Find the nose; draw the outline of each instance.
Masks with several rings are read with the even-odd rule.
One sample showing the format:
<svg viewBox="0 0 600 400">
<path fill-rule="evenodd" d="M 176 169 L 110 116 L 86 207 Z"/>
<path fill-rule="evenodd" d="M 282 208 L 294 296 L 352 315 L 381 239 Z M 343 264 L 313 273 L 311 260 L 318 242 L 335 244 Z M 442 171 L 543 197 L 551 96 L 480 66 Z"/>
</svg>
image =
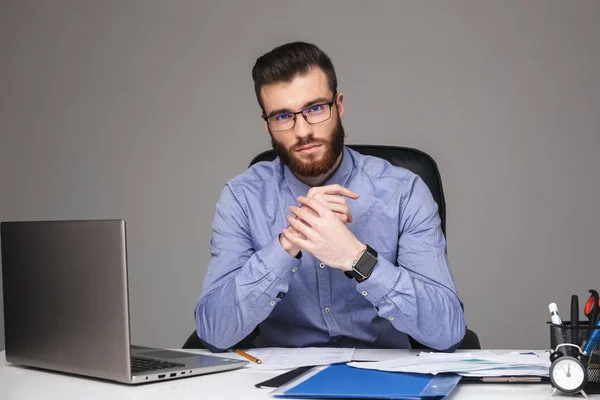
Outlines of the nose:
<svg viewBox="0 0 600 400">
<path fill-rule="evenodd" d="M 297 137 L 299 137 L 303 138 L 309 136 L 313 134 L 313 129 L 312 125 L 308 123 L 302 115 L 298 115 L 295 123 L 294 130 Z"/>
</svg>

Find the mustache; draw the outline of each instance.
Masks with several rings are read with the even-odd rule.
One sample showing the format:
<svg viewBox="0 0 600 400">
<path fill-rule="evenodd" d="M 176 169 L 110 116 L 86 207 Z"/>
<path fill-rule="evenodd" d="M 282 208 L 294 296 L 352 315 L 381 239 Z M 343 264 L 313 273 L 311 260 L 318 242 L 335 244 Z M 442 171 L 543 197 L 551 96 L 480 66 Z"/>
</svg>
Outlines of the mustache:
<svg viewBox="0 0 600 400">
<path fill-rule="evenodd" d="M 293 145 L 291 149 L 295 151 L 297 151 L 302 147 L 313 144 L 317 144 L 326 145 L 328 142 L 325 140 L 320 139 L 316 139 L 313 137 L 309 136 L 309 137 L 304 138 L 297 141 L 295 145 Z"/>
</svg>

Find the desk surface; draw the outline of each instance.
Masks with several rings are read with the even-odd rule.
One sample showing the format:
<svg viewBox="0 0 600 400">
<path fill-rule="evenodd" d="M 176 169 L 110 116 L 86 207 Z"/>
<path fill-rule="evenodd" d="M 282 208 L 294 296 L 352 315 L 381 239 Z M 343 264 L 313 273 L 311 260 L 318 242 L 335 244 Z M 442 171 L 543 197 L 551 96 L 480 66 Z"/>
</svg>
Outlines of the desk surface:
<svg viewBox="0 0 600 400">
<path fill-rule="evenodd" d="M 244 399 L 248 400 L 271 399 L 270 390 L 254 388 L 254 384 L 278 375 L 278 373 L 253 371 L 244 369 L 137 386 L 132 386 L 80 377 L 14 366 L 6 363 L 4 352 L 0 352 L 0 400 L 25 400 L 48 399 L 64 400 L 75 399 L 99 400 L 112 399 L 116 400 L 163 399 L 193 400 L 208 399 Z M 469 399 L 524 399 L 533 400 L 540 399 L 549 400 L 551 391 L 550 384 L 492 384 L 460 383 L 448 400 Z M 403 350 L 375 349 L 368 350 L 356 349 L 355 359 L 366 360 L 384 360 L 415 353 L 417 351 Z M 589 398 L 600 399 L 600 394 Z M 555 396 L 556 399 L 569 397 Z M 201 349 L 198 353 L 207 353 Z"/>
</svg>

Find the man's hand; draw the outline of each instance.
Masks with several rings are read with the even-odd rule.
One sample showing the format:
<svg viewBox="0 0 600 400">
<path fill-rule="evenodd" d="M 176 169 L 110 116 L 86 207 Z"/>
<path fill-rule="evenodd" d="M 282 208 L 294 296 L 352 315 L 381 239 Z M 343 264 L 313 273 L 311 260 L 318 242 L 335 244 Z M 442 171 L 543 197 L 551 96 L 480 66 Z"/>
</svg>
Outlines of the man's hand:
<svg viewBox="0 0 600 400">
<path fill-rule="evenodd" d="M 348 205 L 344 196 L 354 199 L 358 199 L 359 195 L 344 187 L 336 184 L 319 187 L 312 187 L 307 194 L 307 198 L 315 198 L 331 211 L 344 223 L 351 223 L 353 219 Z M 295 258 L 301 250 L 300 247 L 293 244 L 287 239 L 285 234 L 282 232 L 279 237 L 282 248 Z M 290 225 L 284 231 L 289 235 L 297 236 L 302 239 L 307 239 L 304 235 L 300 233 Z M 305 209 L 316 217 L 318 214 L 310 208 Z"/>
<path fill-rule="evenodd" d="M 307 198 L 315 198 L 321 202 L 325 206 L 329 209 L 334 212 L 337 217 L 344 223 L 351 223 L 353 220 L 351 213 L 345 198 L 346 197 L 353 199 L 357 199 L 359 195 L 344 187 L 338 184 L 329 185 L 320 187 L 313 187 L 308 191 Z"/>
<path fill-rule="evenodd" d="M 331 267 L 347 271 L 351 271 L 353 262 L 367 246 L 360 242 L 333 211 L 326 207 L 318 199 L 300 196 L 298 200 L 302 207 L 291 206 L 289 211 L 297 217 L 288 216 L 287 221 L 294 230 L 305 237 L 296 236 L 287 228 L 282 232 L 282 236 L 293 245 L 307 251 L 315 257 Z"/>
<path fill-rule="evenodd" d="M 284 229 L 284 232 L 281 233 L 279 237 L 280 243 L 283 249 L 287 251 L 291 256 L 296 257 L 301 250 L 300 247 L 293 244 L 288 240 L 284 234 L 286 231 L 287 235 L 292 235 L 298 237 L 302 239 L 307 239 L 303 234 L 299 232 L 290 225 Z M 306 210 L 316 216 L 317 215 L 312 209 L 308 208 Z"/>
<path fill-rule="evenodd" d="M 282 247 L 285 251 L 293 257 L 297 257 L 298 253 L 302 250 L 300 247 L 295 245 L 288 240 L 286 236 L 295 236 L 305 238 L 304 236 L 298 232 L 292 227 L 288 226 L 282 232 L 279 236 L 279 240 Z"/>
<path fill-rule="evenodd" d="M 358 199 L 358 194 L 342 186 L 335 184 L 336 185 L 318 186 L 312 187 L 308 192 L 307 197 L 317 199 L 326 207 L 333 211 L 338 218 L 344 223 L 348 223 L 352 222 L 352 214 L 344 196 L 354 199 Z M 302 249 L 286 239 L 286 235 L 282 232 L 279 236 L 279 242 L 285 251 L 295 258 Z M 291 225 L 284 229 L 288 235 L 293 235 L 306 240 L 306 236 L 294 229 Z M 317 217 L 316 212 L 309 208 L 305 209 Z"/>
</svg>

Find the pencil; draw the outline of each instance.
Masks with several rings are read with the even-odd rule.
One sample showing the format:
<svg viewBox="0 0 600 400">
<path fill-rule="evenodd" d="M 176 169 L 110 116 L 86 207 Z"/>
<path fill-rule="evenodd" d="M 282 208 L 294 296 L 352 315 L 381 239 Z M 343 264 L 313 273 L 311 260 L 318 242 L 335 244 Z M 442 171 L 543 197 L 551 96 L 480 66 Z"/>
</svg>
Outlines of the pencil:
<svg viewBox="0 0 600 400">
<path fill-rule="evenodd" d="M 257 364 L 262 364 L 262 361 L 259 359 L 239 349 L 236 349 L 235 352 L 239 355 Z"/>
</svg>

